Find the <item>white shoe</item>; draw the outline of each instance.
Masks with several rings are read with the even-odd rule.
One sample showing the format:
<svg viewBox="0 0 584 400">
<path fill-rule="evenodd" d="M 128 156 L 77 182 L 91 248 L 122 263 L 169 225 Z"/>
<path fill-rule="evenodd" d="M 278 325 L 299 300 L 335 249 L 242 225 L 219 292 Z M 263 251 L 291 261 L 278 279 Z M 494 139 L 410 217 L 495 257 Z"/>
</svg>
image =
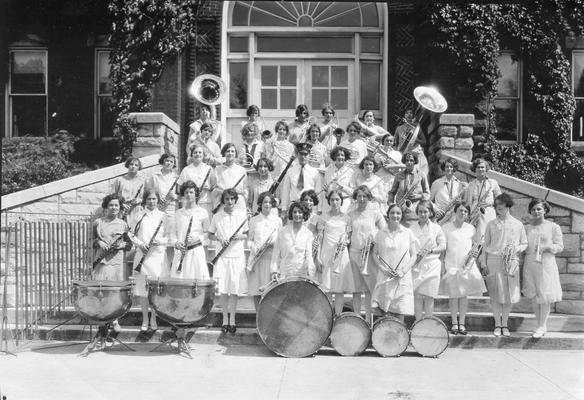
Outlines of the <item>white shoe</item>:
<svg viewBox="0 0 584 400">
<path fill-rule="evenodd" d="M 496 338 L 497 337 L 501 336 L 502 332 L 501 327 L 495 327 L 494 332 L 493 330 L 493 334 Z"/>
<path fill-rule="evenodd" d="M 156 331 L 158 328 L 156 320 L 156 318 L 151 318 L 150 322 L 150 326 L 153 331 Z"/>
<path fill-rule="evenodd" d="M 148 330 L 148 324 L 147 322 L 143 322 L 141 326 L 140 331 L 144 332 Z"/>
<path fill-rule="evenodd" d="M 538 327 L 532 335 L 533 338 L 537 339 L 542 338 L 545 334 L 546 333 L 544 329 Z"/>
<path fill-rule="evenodd" d="M 112 325 L 114 332 L 119 333 L 122 331 L 121 326 L 119 324 L 117 320 L 114 320 L 112 324 Z"/>
</svg>

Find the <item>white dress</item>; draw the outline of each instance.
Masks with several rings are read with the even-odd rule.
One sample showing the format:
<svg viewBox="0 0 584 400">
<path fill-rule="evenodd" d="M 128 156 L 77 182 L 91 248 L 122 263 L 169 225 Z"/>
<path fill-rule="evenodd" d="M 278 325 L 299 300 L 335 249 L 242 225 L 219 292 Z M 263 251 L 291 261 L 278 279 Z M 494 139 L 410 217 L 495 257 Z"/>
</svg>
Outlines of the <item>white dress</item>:
<svg viewBox="0 0 584 400">
<path fill-rule="evenodd" d="M 327 191 L 335 189 L 342 191 L 343 199 L 343 203 L 340 210 L 344 213 L 348 212 L 351 205 L 351 199 L 353 188 L 351 185 L 351 181 L 355 170 L 346 164 L 343 165 L 339 170 L 334 163 L 326 168 L 323 182 L 329 185 Z M 330 211 L 330 206 L 329 206 L 326 198 L 327 192 L 323 191 L 319 199 L 319 205 L 322 204 L 321 208 L 323 213 Z"/>
<path fill-rule="evenodd" d="M 459 229 L 451 221 L 442 227 L 447 243 L 447 247 L 444 257 L 445 274 L 442 278 L 441 287 L 441 292 L 451 298 L 457 298 L 471 296 L 479 296 L 486 292 L 486 288 L 483 279 L 475 261 L 472 262 L 469 268 L 465 270 L 463 265 L 473 244 L 472 238 L 475 236 L 475 228 L 468 223 L 463 223 Z"/>
<path fill-rule="evenodd" d="M 484 208 L 484 213 L 479 213 L 478 223 L 475 227 L 480 233 L 482 236 L 485 232 L 487 223 L 495 219 L 496 215 L 494 207 L 495 198 L 502 193 L 496 180 L 488 178 L 482 181 L 475 179 L 470 182 L 466 190 L 465 197 L 464 195 L 465 202 L 471 206 L 471 214 L 476 207 L 477 207 L 479 199 L 483 198 L 483 202 L 481 206 Z"/>
<path fill-rule="evenodd" d="M 413 315 L 414 311 L 414 302 L 412 276 L 410 266 L 414 260 L 410 257 L 410 253 L 414 254 L 417 246 L 417 240 L 411 231 L 407 228 L 401 225 L 394 233 L 388 229 L 384 229 L 377 232 L 374 241 L 374 247 L 372 251 L 377 253 L 399 274 L 406 274 L 401 278 L 389 278 L 385 273 L 380 270 L 378 272 L 376 285 L 372 295 L 372 304 L 382 309 L 383 311 L 407 315 Z"/>
<path fill-rule="evenodd" d="M 273 250 L 273 244 L 276 242 L 279 230 L 282 226 L 282 222 L 279 217 L 271 215 L 265 216 L 260 213 L 252 218 L 249 223 L 249 246 L 250 250 L 249 259 L 253 257 L 260 248 L 269 238 L 272 243 L 271 247 L 267 248 L 260 258 L 248 273 L 248 294 L 251 296 L 261 295 L 259 289 L 271 281 L 270 267 Z"/>
<path fill-rule="evenodd" d="M 179 187 L 188 181 L 194 182 L 198 188 L 202 189 L 199 196 L 198 205 L 205 209 L 210 215 L 213 208 L 213 204 L 211 196 L 211 189 L 215 186 L 216 180 L 214 169 L 205 163 L 201 163 L 198 165 L 190 164 L 182 170 L 177 183 Z"/>
<path fill-rule="evenodd" d="M 351 151 L 351 155 L 350 159 L 345 162 L 355 169 L 359 169 L 359 164 L 365 156 L 367 156 L 368 152 L 366 143 L 362 140 L 357 138 L 352 141 L 349 140 L 349 138 L 344 138 L 341 142 L 341 146 L 346 148 Z"/>
<path fill-rule="evenodd" d="M 135 294 L 139 296 L 147 296 L 146 285 L 146 279 L 153 279 L 166 276 L 168 273 L 168 263 L 166 249 L 166 244 L 168 241 L 167 233 L 164 229 L 164 213 L 158 209 L 150 210 L 146 209 L 138 219 L 139 224 L 133 228 L 135 240 L 140 244 L 148 245 L 160 223 L 162 224 L 156 233 L 156 240 L 159 244 L 150 248 L 142 264 L 140 273 L 134 270 L 134 275 L 136 280 Z M 133 268 L 135 269 L 142 258 L 144 254 L 140 247 L 136 245 L 136 249 L 133 262 Z"/>
<path fill-rule="evenodd" d="M 380 165 L 380 169 L 375 173 L 384 181 L 379 185 L 382 185 L 382 191 L 387 197 L 387 194 L 392 187 L 395 179 L 396 174 L 398 173 L 396 169 L 388 169 L 384 168 L 383 164 L 387 161 L 386 157 L 381 156 L 380 154 L 376 154 L 374 158 Z M 401 163 L 402 155 L 400 152 L 392 149 L 390 150 L 385 149 L 393 162 L 389 161 L 389 165 L 393 165 L 396 163 Z"/>
<path fill-rule="evenodd" d="M 282 278 L 293 276 L 307 276 L 314 277 L 315 273 L 315 268 L 314 261 L 312 257 L 312 250 L 313 234 L 304 224 L 295 234 L 292 221 L 290 222 L 279 231 L 277 240 L 273 251 L 270 269 L 271 273 L 280 273 Z"/>
<path fill-rule="evenodd" d="M 213 191 L 213 199 L 214 207 L 217 207 L 221 201 L 221 196 L 224 190 L 234 187 L 237 182 L 243 177 L 243 178 L 237 185 L 235 189 L 239 196 L 235 208 L 238 210 L 246 211 L 246 198 L 248 185 L 247 182 L 247 171 L 240 165 L 234 163 L 229 166 L 225 165 L 220 165 L 215 168 L 216 180 L 216 187 Z M 220 210 L 224 207 L 221 205 Z"/>
<path fill-rule="evenodd" d="M 142 202 L 145 188 L 146 180 L 141 174 L 137 174 L 133 179 L 129 179 L 128 175 L 121 176 L 115 180 L 111 192 L 123 197 L 125 203 L 128 203 L 136 199 Z M 133 226 L 142 213 L 143 209 L 142 205 L 139 204 L 132 209 L 127 215 L 126 221 L 128 222 L 128 225 Z"/>
<path fill-rule="evenodd" d="M 563 250 L 563 241 L 561 229 L 557 224 L 549 221 L 545 221 L 540 225 L 527 225 L 526 229 L 528 244 L 524 265 L 523 274 L 523 294 L 528 298 L 535 298 L 535 301 L 539 304 L 556 302 L 562 300 L 562 289 L 560 283 L 558 267 L 556 262 L 555 255 Z M 541 260 L 537 261 L 535 255 L 538 239 L 541 246 L 552 246 L 551 252 L 545 252 L 541 254 Z"/>
<path fill-rule="evenodd" d="M 431 186 L 430 193 L 430 199 L 436 207 L 444 212 L 447 212 L 448 205 L 458 196 L 464 196 L 463 192 L 467 186 L 464 183 L 454 176 L 450 181 L 444 175 L 434 181 Z M 439 221 L 442 226 L 447 222 L 454 220 L 454 211 L 448 221 L 444 220 Z M 458 197 L 461 201 L 462 198 Z"/>
<path fill-rule="evenodd" d="M 170 199 L 167 203 L 164 213 L 165 213 L 165 223 L 164 227 L 167 232 L 171 232 L 173 230 L 174 216 L 176 209 L 176 205 L 178 197 L 176 193 L 177 192 L 176 187 L 172 187 L 179 176 L 175 171 L 164 175 L 160 170 L 153 173 L 148 182 L 147 186 L 155 191 L 158 195 L 161 201 L 165 199 L 168 193 Z"/>
<path fill-rule="evenodd" d="M 243 295 L 247 293 L 247 278 L 245 270 L 246 263 L 243 240 L 234 240 L 217 261 L 214 267 L 213 276 L 217 281 L 218 290 L 220 294 L 239 295 Z M 231 214 L 227 213 L 223 209 L 213 216 L 208 232 L 213 234 L 218 238 L 224 240 L 228 240 L 237 230 L 243 223 L 243 227 L 239 229 L 238 234 L 242 234 L 248 231 L 246 219 L 247 215 L 245 211 L 234 210 Z M 217 243 L 216 254 L 220 251 L 221 245 Z"/>
<path fill-rule="evenodd" d="M 412 269 L 412 273 L 414 292 L 417 295 L 422 295 L 432 297 L 437 297 L 440 284 L 441 267 L 440 254 L 433 253 L 427 255 Z M 430 249 L 445 246 L 446 240 L 442 228 L 437 224 L 429 220 L 424 226 L 420 226 L 419 222 L 412 224 L 410 228 L 418 240 L 419 246 L 418 253 L 421 249 L 426 247 Z"/>
<path fill-rule="evenodd" d="M 171 243 L 184 242 L 186 237 L 190 221 L 192 216 L 192 223 L 189 234 L 190 242 L 197 240 L 203 242 L 206 238 L 206 232 L 209 226 L 209 215 L 206 210 L 199 206 L 195 206 L 190 209 L 182 208 L 177 211 L 175 215 L 175 229 L 170 240 Z M 182 255 L 181 251 L 175 250 L 170 274 L 172 278 L 189 279 L 209 279 L 209 275 L 205 253 L 203 246 L 198 246 L 194 248 L 186 251 L 182 263 L 182 271 L 178 273 L 178 268 Z"/>
<path fill-rule="evenodd" d="M 369 202 L 368 207 L 379 210 L 383 213 L 387 207 L 387 192 L 384 192 L 385 187 L 381 178 L 377 175 L 373 174 L 366 178 L 361 169 L 352 176 L 351 187 L 354 189 L 362 185 L 366 186 L 371 192 L 374 198 Z M 352 209 L 356 208 L 356 203 L 353 201 Z"/>
</svg>

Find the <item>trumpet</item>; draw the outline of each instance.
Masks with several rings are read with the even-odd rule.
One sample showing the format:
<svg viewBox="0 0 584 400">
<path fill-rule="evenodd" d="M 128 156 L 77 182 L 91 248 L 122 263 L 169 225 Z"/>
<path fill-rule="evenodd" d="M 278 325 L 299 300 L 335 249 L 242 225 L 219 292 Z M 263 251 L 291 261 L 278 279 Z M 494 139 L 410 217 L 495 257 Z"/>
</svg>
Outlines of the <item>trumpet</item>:
<svg viewBox="0 0 584 400">
<path fill-rule="evenodd" d="M 262 245 L 258 249 L 253 256 L 249 258 L 247 264 L 246 269 L 251 272 L 253 268 L 258 261 L 266 251 L 269 247 L 273 246 L 273 235 L 277 230 L 277 228 L 274 228 Z"/>
<path fill-rule="evenodd" d="M 321 243 L 324 235 L 324 231 L 325 230 L 321 229 L 317 232 L 317 234 L 314 238 L 312 244 L 312 254 L 313 260 L 317 261 L 320 250 Z"/>
<path fill-rule="evenodd" d="M 346 231 L 339 239 L 335 247 L 335 252 L 332 261 L 332 263 L 335 267 L 332 272 L 336 274 L 340 273 L 340 267 L 339 258 L 344 250 L 346 249 L 347 245 L 348 238 L 348 234 Z"/>
<path fill-rule="evenodd" d="M 360 252 L 360 256 L 361 274 L 366 276 L 369 275 L 368 270 L 368 260 L 370 252 L 374 245 L 373 238 L 372 236 L 369 236 L 366 241 L 365 245 L 364 246 L 361 250 Z"/>
<path fill-rule="evenodd" d="M 433 247 L 432 238 L 428 238 L 424 245 L 421 249 L 419 253 L 418 253 L 415 261 L 411 268 L 414 269 L 419 265 L 421 261 L 425 258 L 426 254 L 422 254 L 428 252 Z"/>
<path fill-rule="evenodd" d="M 519 262 L 515 245 L 511 243 L 509 243 L 504 247 L 502 256 L 503 260 L 503 268 L 506 275 L 510 277 L 514 277 L 517 270 L 519 266 Z"/>
<path fill-rule="evenodd" d="M 482 237 L 479 242 L 473 243 L 473 244 L 470 250 L 465 257 L 462 270 L 464 271 L 462 272 L 467 272 L 471 267 L 473 262 L 476 261 L 483 248 L 483 244 Z"/>
</svg>

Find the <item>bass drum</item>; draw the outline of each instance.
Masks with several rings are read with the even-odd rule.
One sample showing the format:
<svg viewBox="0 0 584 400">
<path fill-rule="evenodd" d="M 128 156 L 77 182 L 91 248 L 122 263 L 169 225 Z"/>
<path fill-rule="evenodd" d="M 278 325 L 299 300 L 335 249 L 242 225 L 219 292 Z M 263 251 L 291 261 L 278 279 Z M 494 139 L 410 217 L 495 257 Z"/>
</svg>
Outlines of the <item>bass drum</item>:
<svg viewBox="0 0 584 400">
<path fill-rule="evenodd" d="M 326 341 L 330 335 L 333 323 L 333 309 L 325 293 L 321 290 L 316 282 L 304 277 L 288 277 L 273 284 L 265 290 L 261 298 L 257 312 L 257 328 L 260 336 L 265 345 L 276 354 L 286 357 L 303 357 L 311 355 L 318 351 Z"/>
<path fill-rule="evenodd" d="M 110 322 L 124 315 L 130 308 L 132 304 L 132 283 L 128 281 L 72 281 L 72 296 L 75 307 L 79 315 L 91 321 L 98 322 Z"/>
<path fill-rule="evenodd" d="M 427 317 L 415 322 L 411 330 L 411 343 L 416 352 L 426 357 L 437 357 L 447 349 L 449 342 L 449 335 L 448 330 L 444 323 L 439 319 L 434 317 Z"/>
<path fill-rule="evenodd" d="M 396 318 L 387 316 L 379 319 L 373 324 L 372 341 L 372 345 L 379 354 L 384 357 L 398 357 L 406 350 L 409 343 L 410 337 L 409 333 L 405 324 Z"/>
<path fill-rule="evenodd" d="M 332 346 L 340 355 L 347 356 L 356 356 L 361 354 L 365 351 L 371 340 L 371 330 L 369 325 L 359 314 L 352 312 L 344 312 L 335 318 L 333 328 L 330 337 Z"/>
</svg>

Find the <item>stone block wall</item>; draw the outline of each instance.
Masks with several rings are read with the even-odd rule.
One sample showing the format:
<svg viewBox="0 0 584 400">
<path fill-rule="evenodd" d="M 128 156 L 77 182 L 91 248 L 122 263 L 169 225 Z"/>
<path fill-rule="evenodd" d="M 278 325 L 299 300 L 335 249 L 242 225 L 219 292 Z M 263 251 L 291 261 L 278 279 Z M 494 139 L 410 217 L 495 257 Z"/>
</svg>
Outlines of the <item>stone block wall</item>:
<svg viewBox="0 0 584 400">
<path fill-rule="evenodd" d="M 441 114 L 435 124 L 431 124 L 429 128 L 429 135 L 430 141 L 427 155 L 430 168 L 430 179 L 431 181 L 440 176 L 440 170 L 439 165 L 445 153 L 447 153 L 468 161 L 472 160 L 473 137 L 473 133 L 475 121 L 473 114 Z"/>
</svg>

